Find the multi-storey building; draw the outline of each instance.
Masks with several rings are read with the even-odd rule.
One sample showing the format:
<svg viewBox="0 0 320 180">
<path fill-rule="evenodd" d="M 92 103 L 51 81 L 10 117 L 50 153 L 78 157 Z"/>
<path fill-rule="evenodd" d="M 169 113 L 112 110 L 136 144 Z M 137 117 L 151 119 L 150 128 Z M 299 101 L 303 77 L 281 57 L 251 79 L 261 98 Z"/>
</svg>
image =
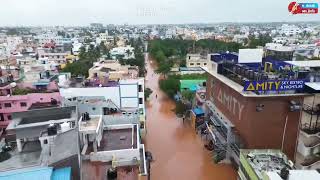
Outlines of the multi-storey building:
<svg viewBox="0 0 320 180">
<path fill-rule="evenodd" d="M 139 79 L 133 79 L 121 80 L 118 82 L 108 85 L 108 87 L 92 86 L 81 87 L 73 88 L 60 88 L 60 93 L 63 99 L 63 106 L 69 106 L 69 105 L 81 107 L 79 112 L 83 113 L 87 112 L 93 115 L 101 115 L 108 125 L 108 122 L 118 124 L 112 118 L 116 116 L 109 116 L 111 111 L 116 115 L 119 120 L 118 123 L 123 122 L 138 122 L 139 124 L 141 135 L 144 136 L 146 129 L 145 123 L 146 119 L 145 105 L 144 92 L 144 78 Z M 132 116 L 132 118 L 127 118 L 128 116 Z"/>
<path fill-rule="evenodd" d="M 80 167 L 78 135 L 78 120 L 76 107 L 52 107 L 43 109 L 31 110 L 24 112 L 14 113 L 12 122 L 7 127 L 6 141 L 2 138 L 0 146 L 3 150 L 5 146 L 11 146 L 12 148 L 2 151 L 1 155 L 5 155 L 5 160 L 0 163 L 0 179 L 39 179 L 48 180 L 55 179 L 54 177 L 59 176 L 66 180 L 81 179 L 80 174 Z M 8 136 L 14 133 L 14 136 Z"/>
<path fill-rule="evenodd" d="M 286 60 L 289 70 L 269 71 L 258 65 L 250 64 L 242 64 L 231 61 L 222 60 L 212 62 L 212 67 L 207 70 L 208 77 L 207 82 L 207 97 L 206 106 L 208 122 L 208 127 L 213 133 L 213 139 L 215 146 L 216 161 L 225 160 L 232 161 L 235 165 L 239 164 L 239 149 L 244 148 L 259 149 L 266 148 L 279 149 L 285 153 L 288 157 L 296 162 L 298 159 L 298 147 L 299 135 L 302 119 L 302 108 L 306 98 L 318 93 L 316 84 L 319 82 L 317 78 L 319 73 L 316 67 L 319 67 L 316 62 L 294 61 L 290 62 Z"/>
<path fill-rule="evenodd" d="M 198 54 L 187 54 L 186 59 L 186 67 L 190 68 L 197 67 L 206 67 L 208 66 L 210 61 L 208 57 L 206 56 L 205 56 Z"/>
<path fill-rule="evenodd" d="M 42 107 L 57 106 L 60 104 L 61 98 L 59 92 L 55 92 L 57 93 L 34 93 L 23 95 L 13 95 L 7 94 L 9 95 L 0 96 L 0 125 L 3 129 L 4 128 L 9 124 L 12 119 L 12 113 L 28 111 L 30 109 L 35 109 L 38 107 Z"/>
<path fill-rule="evenodd" d="M 112 81 L 116 80 L 125 79 L 135 79 L 138 77 L 139 71 L 137 66 L 123 65 L 122 65 L 116 60 L 101 60 L 98 62 L 94 63 L 93 67 L 89 69 L 89 79 L 98 79 L 101 81 L 107 81 L 112 80 Z"/>
</svg>

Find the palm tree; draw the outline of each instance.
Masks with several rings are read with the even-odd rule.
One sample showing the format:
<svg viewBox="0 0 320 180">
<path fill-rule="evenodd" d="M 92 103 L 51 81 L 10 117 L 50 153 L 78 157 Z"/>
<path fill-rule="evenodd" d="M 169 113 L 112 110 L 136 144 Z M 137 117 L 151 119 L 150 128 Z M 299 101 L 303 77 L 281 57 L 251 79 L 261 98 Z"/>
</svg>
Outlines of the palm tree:
<svg viewBox="0 0 320 180">
<path fill-rule="evenodd" d="M 125 53 L 127 54 L 127 57 L 129 57 L 132 53 L 128 48 Z"/>
</svg>

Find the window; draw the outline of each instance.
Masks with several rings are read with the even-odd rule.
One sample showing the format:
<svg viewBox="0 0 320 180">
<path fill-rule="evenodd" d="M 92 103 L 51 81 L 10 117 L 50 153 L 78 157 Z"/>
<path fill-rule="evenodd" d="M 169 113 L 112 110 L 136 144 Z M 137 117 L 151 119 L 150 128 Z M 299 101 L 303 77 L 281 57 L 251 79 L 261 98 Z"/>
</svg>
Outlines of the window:
<svg viewBox="0 0 320 180">
<path fill-rule="evenodd" d="M 189 61 L 191 57 L 192 56 L 189 56 Z"/>
<path fill-rule="evenodd" d="M 200 65 L 200 63 L 197 63 L 197 65 Z"/>
<path fill-rule="evenodd" d="M 43 99 L 44 98 L 40 98 L 41 102 Z"/>
<path fill-rule="evenodd" d="M 22 107 L 26 107 L 27 105 L 27 103 L 25 102 L 20 102 L 20 106 Z"/>
<path fill-rule="evenodd" d="M 143 104 L 143 98 L 139 98 L 139 104 Z"/>
<path fill-rule="evenodd" d="M 208 63 L 204 63 L 204 66 L 208 65 L 206 64 Z"/>
<path fill-rule="evenodd" d="M 206 82 L 203 82 L 202 85 L 204 87 L 206 87 Z"/>
<path fill-rule="evenodd" d="M 6 108 L 10 108 L 11 107 L 11 103 L 4 103 L 4 105 Z"/>
<path fill-rule="evenodd" d="M 96 109 L 97 108 L 93 107 L 92 110 L 95 111 Z"/>
<path fill-rule="evenodd" d="M 11 115 L 9 115 L 7 116 L 8 120 L 12 120 L 12 119 Z"/>
<path fill-rule="evenodd" d="M 190 63 L 190 66 L 193 66 L 194 64 L 195 63 Z"/>
<path fill-rule="evenodd" d="M 142 85 L 138 85 L 138 90 L 139 92 L 143 92 L 142 87 Z"/>
</svg>

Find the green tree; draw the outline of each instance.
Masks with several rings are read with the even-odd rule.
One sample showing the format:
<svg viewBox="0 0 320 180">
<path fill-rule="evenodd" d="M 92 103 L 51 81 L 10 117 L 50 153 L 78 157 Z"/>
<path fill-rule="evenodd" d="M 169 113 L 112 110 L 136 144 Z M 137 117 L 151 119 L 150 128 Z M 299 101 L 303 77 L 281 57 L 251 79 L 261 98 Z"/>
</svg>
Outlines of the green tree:
<svg viewBox="0 0 320 180">
<path fill-rule="evenodd" d="M 109 52 L 106 46 L 105 45 L 104 41 L 103 40 L 100 44 L 100 49 L 102 54 L 104 55 L 108 55 L 109 53 Z"/>
<path fill-rule="evenodd" d="M 183 99 L 188 100 L 186 101 L 192 102 L 195 96 L 195 93 L 189 90 L 185 90 L 181 92 Z"/>
<path fill-rule="evenodd" d="M 66 35 L 67 34 L 63 31 L 58 31 L 57 34 L 59 36 L 65 37 Z"/>
<path fill-rule="evenodd" d="M 81 48 L 80 46 L 80 51 L 78 56 L 80 60 L 83 60 L 87 58 L 86 48 L 83 46 Z"/>
<path fill-rule="evenodd" d="M 272 38 L 271 36 L 267 34 L 268 35 L 259 35 L 257 38 L 253 36 L 249 36 L 249 48 L 256 48 L 258 46 L 265 46 L 266 43 L 268 43 L 272 42 Z"/>
<path fill-rule="evenodd" d="M 166 79 L 160 80 L 159 83 L 160 89 L 164 91 L 169 97 L 173 98 L 175 94 L 179 91 L 179 85 L 180 87 L 179 79 L 174 76 L 170 76 Z"/>
<path fill-rule="evenodd" d="M 128 57 L 133 53 L 128 49 L 127 49 L 125 53 L 126 53 Z"/>
<path fill-rule="evenodd" d="M 170 72 L 172 65 L 172 64 L 168 62 L 166 63 L 162 63 L 159 65 L 157 70 L 155 71 L 158 73 L 163 74 L 166 78 L 166 75 Z"/>
<path fill-rule="evenodd" d="M 146 88 L 144 92 L 145 98 L 147 100 L 149 98 L 153 91 L 149 88 Z"/>
<path fill-rule="evenodd" d="M 175 113 L 178 115 L 182 116 L 187 111 L 187 107 L 183 102 L 179 101 L 176 103 Z"/>
</svg>

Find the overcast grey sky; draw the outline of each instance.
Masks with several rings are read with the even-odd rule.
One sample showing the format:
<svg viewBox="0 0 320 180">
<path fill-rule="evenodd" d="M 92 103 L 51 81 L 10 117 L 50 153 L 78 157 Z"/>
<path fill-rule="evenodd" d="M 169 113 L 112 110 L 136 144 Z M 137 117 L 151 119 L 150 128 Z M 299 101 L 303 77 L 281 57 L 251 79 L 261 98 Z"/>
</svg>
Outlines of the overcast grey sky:
<svg viewBox="0 0 320 180">
<path fill-rule="evenodd" d="M 287 8 L 288 4 L 294 0 L 0 0 L 0 26 L 7 25 L 13 26 L 18 25 L 87 25 L 93 22 L 97 22 L 105 24 L 121 24 L 125 23 L 134 24 L 183 23 L 203 23 L 226 22 L 259 22 L 282 21 L 320 21 L 320 15 L 290 15 Z M 298 2 L 320 2 L 315 0 L 295 0 Z"/>
</svg>

